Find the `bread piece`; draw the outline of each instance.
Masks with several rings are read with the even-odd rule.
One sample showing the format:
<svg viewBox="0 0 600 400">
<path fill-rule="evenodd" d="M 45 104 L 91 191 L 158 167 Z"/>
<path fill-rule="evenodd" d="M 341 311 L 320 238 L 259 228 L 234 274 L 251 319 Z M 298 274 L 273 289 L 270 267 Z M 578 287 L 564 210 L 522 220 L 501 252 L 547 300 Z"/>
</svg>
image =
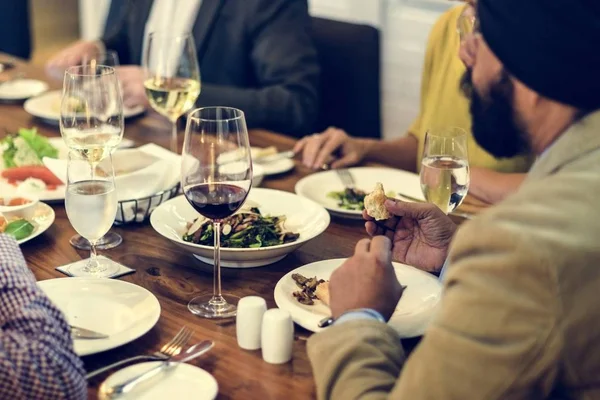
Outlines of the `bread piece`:
<svg viewBox="0 0 600 400">
<path fill-rule="evenodd" d="M 386 208 L 384 203 L 387 199 L 382 183 L 377 183 L 374 191 L 367 195 L 364 200 L 364 205 L 368 215 L 378 221 L 390 219 L 391 215 Z"/>
<path fill-rule="evenodd" d="M 329 306 L 330 301 L 329 288 L 329 282 L 327 281 L 320 284 L 316 287 L 315 292 L 316 297 L 326 305 Z"/>
</svg>

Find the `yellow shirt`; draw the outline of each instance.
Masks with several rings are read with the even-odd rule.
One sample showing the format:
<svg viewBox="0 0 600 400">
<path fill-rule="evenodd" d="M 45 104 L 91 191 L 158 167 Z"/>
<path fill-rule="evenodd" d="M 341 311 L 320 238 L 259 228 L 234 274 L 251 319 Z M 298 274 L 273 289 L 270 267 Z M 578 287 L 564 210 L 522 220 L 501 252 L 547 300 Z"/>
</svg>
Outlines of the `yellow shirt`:
<svg viewBox="0 0 600 400">
<path fill-rule="evenodd" d="M 469 110 L 469 101 L 460 90 L 460 80 L 466 69 L 458 55 L 460 40 L 457 30 L 457 21 L 465 6 L 459 6 L 451 9 L 442 15 L 433 27 L 428 40 L 422 77 L 420 113 L 409 129 L 409 134 L 413 135 L 418 139 L 419 145 L 417 160 L 417 170 L 420 170 L 425 134 L 429 128 L 459 127 L 465 129 L 469 135 L 468 144 L 469 162 L 471 166 L 487 168 L 501 172 L 527 172 L 534 157 L 518 157 L 510 159 L 497 159 L 478 146 L 471 132 L 471 118 Z"/>
</svg>

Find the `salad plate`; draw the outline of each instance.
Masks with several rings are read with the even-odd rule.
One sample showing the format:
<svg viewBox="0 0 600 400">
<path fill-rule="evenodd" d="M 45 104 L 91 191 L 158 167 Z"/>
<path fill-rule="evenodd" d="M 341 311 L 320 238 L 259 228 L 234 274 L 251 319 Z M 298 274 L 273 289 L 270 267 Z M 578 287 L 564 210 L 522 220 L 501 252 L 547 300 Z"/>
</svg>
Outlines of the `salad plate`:
<svg viewBox="0 0 600 400">
<path fill-rule="evenodd" d="M 436 277 L 411 266 L 399 263 L 393 263 L 396 275 L 400 283 L 406 287 L 394 313 L 388 324 L 403 338 L 415 337 L 423 335 L 437 308 L 441 297 L 442 285 Z M 301 304 L 293 295 L 299 288 L 292 277 L 296 273 L 308 278 L 314 277 L 327 281 L 338 267 L 342 265 L 345 259 L 334 259 L 321 261 L 303 266 L 288 273 L 277 284 L 274 291 L 275 301 L 278 307 L 289 312 L 297 324 L 313 332 L 317 332 L 323 329 L 318 327 L 318 323 L 331 315 L 329 308 L 319 300 L 315 300 L 313 305 Z"/>
<path fill-rule="evenodd" d="M 17 229 L 17 241 L 19 245 L 23 244 L 37 237 L 49 229 L 55 219 L 55 214 L 53 208 L 46 204 L 41 202 L 36 202 L 33 206 L 12 211 L 5 211 L 0 214 L 0 232 L 3 232 L 10 223 L 15 223 L 20 224 Z M 7 225 L 3 225 L 5 222 Z"/>
<path fill-rule="evenodd" d="M 344 218 L 355 219 L 362 219 L 363 203 L 364 195 L 373 191 L 377 183 L 382 183 L 388 197 L 395 197 L 405 201 L 413 201 L 408 198 L 404 198 L 402 194 L 424 201 L 426 201 L 421 191 L 419 175 L 399 169 L 368 167 L 348 169 L 355 182 L 356 196 L 349 197 L 345 192 L 344 185 L 335 170 L 316 173 L 302 179 L 295 185 L 295 192 L 299 195 L 312 200 L 326 208 L 332 215 Z"/>
<path fill-rule="evenodd" d="M 224 247 L 225 242 L 222 238 L 221 257 L 221 263 L 223 267 L 236 268 L 248 268 L 269 265 L 282 259 L 325 231 L 330 221 L 329 215 L 323 207 L 310 200 L 291 193 L 276 190 L 257 188 L 252 188 L 245 206 L 255 207 L 266 217 L 278 217 L 284 219 L 283 228 L 286 232 L 299 235 L 296 240 L 285 243 L 261 247 L 249 247 L 257 245 L 253 234 L 246 238 L 242 232 L 238 237 L 242 240 L 242 244 L 236 243 L 231 244 L 242 246 L 238 248 Z M 209 264 L 213 264 L 213 245 L 198 244 L 184 240 L 184 236 L 189 232 L 190 226 L 199 216 L 184 196 L 179 196 L 164 203 L 153 212 L 150 220 L 152 226 L 157 233 L 173 242 L 177 246 L 189 252 L 202 262 Z M 251 221 L 248 225 L 253 226 Z M 205 242 L 210 243 L 210 239 Z"/>
</svg>

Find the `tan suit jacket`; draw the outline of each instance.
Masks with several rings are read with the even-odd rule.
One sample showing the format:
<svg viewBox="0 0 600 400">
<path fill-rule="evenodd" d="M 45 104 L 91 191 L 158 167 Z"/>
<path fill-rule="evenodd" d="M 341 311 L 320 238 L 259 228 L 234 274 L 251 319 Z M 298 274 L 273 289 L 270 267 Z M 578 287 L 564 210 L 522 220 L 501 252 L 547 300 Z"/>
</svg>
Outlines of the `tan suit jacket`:
<svg viewBox="0 0 600 400">
<path fill-rule="evenodd" d="M 398 336 L 386 325 L 371 321 L 354 321 L 331 327 L 309 339 L 308 351 L 313 367 L 319 399 L 438 399 L 600 399 L 600 111 L 577 123 L 564 133 L 536 163 L 519 192 L 460 228 L 451 247 L 441 306 L 420 344 L 406 361 Z"/>
</svg>

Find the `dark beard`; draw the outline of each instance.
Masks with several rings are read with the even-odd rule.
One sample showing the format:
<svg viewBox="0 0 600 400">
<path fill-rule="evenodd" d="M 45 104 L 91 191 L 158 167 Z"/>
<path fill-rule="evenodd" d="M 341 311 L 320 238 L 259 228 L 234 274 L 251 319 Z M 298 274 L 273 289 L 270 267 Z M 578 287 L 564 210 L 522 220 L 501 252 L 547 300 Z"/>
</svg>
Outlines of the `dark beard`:
<svg viewBox="0 0 600 400">
<path fill-rule="evenodd" d="M 470 111 L 472 119 L 472 131 L 477 144 L 496 158 L 508 158 L 531 153 L 531 148 L 527 133 L 520 127 L 512 105 L 514 86 L 507 72 L 503 70 L 499 80 L 492 85 L 488 96 L 482 97 L 472 85 L 471 73 L 469 69 L 461 80 L 461 89 L 470 100 Z"/>
</svg>

